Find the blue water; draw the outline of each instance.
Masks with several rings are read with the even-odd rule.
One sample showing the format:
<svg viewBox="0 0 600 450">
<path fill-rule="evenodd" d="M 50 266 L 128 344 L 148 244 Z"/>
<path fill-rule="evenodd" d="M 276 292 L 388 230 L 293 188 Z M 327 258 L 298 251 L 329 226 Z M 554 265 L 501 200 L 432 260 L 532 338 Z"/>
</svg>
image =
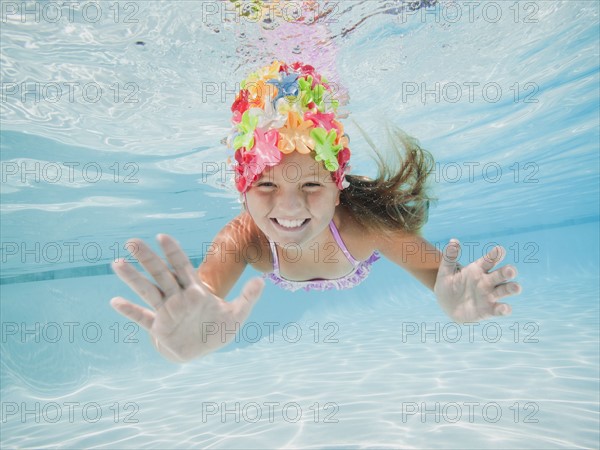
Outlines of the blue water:
<svg viewBox="0 0 600 450">
<path fill-rule="evenodd" d="M 290 27 L 279 20 L 233 22 L 210 13 L 210 3 L 129 2 L 103 6 L 101 18 L 93 22 L 93 7 L 81 2 L 55 22 L 51 5 L 20 20 L 21 3 L 2 2 L 1 47 L 2 270 L 1 279 L 1 448 L 599 448 L 599 111 L 599 31 L 597 2 L 482 2 L 470 18 L 467 3 L 447 2 L 412 12 L 399 2 L 349 2 L 319 4 L 329 20 Z M 345 127 L 352 140 L 352 172 L 370 175 L 375 168 L 354 120 L 379 144 L 385 143 L 382 122 L 387 118 L 419 139 L 439 163 L 431 181 L 437 200 L 423 234 L 441 249 L 452 236 L 463 242 L 461 264 L 472 262 L 497 242 L 507 248 L 506 262 L 517 267 L 523 294 L 507 300 L 514 307 L 512 316 L 468 326 L 451 324 L 436 305 L 433 294 L 390 261 L 378 261 L 367 281 L 351 291 L 291 294 L 269 285 L 235 343 L 214 354 L 179 367 L 164 360 L 153 350 L 145 333 L 114 312 L 107 301 L 117 295 L 141 302 L 109 269 L 110 260 L 126 256 L 125 240 L 136 235 L 157 247 L 153 237 L 160 232 L 175 236 L 196 265 L 216 232 L 241 209 L 237 194 L 220 168 L 226 151 L 220 141 L 228 132 L 230 89 L 249 71 L 282 54 L 313 61 L 349 94 Z M 231 299 L 256 272 L 249 268 L 231 292 Z"/>
</svg>

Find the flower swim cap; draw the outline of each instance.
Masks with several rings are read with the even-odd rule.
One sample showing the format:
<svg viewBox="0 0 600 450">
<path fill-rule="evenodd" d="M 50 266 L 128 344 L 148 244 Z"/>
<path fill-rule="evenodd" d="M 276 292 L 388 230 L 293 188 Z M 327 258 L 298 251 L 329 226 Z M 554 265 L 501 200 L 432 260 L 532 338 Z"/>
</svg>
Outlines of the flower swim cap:
<svg viewBox="0 0 600 450">
<path fill-rule="evenodd" d="M 239 192 L 245 193 L 267 167 L 279 164 L 283 155 L 296 151 L 302 154 L 311 154 L 316 161 L 322 161 L 326 169 L 332 173 L 332 177 L 339 189 L 349 186 L 344 177 L 351 167 L 347 164 L 350 158 L 349 141 L 344 132 L 343 125 L 335 119 L 339 101 L 334 98 L 332 89 L 325 77 L 318 74 L 312 66 L 298 62 L 288 65 L 275 60 L 270 66 L 266 66 L 251 74 L 241 83 L 241 87 L 231 108 L 233 129 L 227 140 L 228 147 L 234 149 L 236 185 Z"/>
</svg>

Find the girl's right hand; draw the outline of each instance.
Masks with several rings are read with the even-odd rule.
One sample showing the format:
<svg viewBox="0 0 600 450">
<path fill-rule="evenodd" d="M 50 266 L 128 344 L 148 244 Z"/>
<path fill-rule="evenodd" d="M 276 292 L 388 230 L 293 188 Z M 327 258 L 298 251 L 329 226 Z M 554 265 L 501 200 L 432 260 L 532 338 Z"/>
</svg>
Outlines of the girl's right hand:
<svg viewBox="0 0 600 450">
<path fill-rule="evenodd" d="M 152 283 L 132 266 L 121 259 L 114 262 L 112 267 L 116 274 L 148 304 L 153 310 L 141 307 L 121 297 L 114 297 L 111 301 L 111 306 L 122 315 L 134 321 L 147 330 L 156 349 L 166 358 L 175 362 L 185 362 L 197 357 L 205 355 L 224 346 L 236 336 L 232 330 L 239 331 L 262 293 L 264 282 L 260 277 L 249 280 L 242 290 L 241 295 L 232 302 L 227 302 L 213 294 L 209 288 L 200 280 L 191 263 L 176 241 L 168 235 L 160 234 L 158 240 L 173 271 L 170 270 L 166 263 L 141 240 L 135 239 L 129 241 L 136 250 L 134 256 L 144 268 L 156 280 L 156 285 Z"/>
</svg>

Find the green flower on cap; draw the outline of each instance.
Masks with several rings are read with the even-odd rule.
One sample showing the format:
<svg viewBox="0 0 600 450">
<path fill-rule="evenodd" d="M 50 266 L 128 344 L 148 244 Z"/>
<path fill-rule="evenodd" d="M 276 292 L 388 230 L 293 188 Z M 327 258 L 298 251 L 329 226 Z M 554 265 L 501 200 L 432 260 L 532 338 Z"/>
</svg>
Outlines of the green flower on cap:
<svg viewBox="0 0 600 450">
<path fill-rule="evenodd" d="M 259 120 L 258 116 L 250 115 L 249 110 L 244 112 L 241 122 L 238 125 L 238 129 L 240 133 L 236 137 L 233 142 L 233 146 L 236 150 L 241 147 L 244 147 L 249 150 L 253 148 L 254 144 L 254 132 L 257 126 Z"/>
<path fill-rule="evenodd" d="M 317 161 L 323 161 L 325 166 L 328 171 L 336 171 L 339 167 L 337 156 L 343 146 L 341 144 L 335 145 L 334 143 L 337 136 L 337 131 L 333 129 L 327 133 L 323 128 L 316 128 L 311 131 L 311 136 L 314 140 L 315 144 L 314 150 L 316 154 L 315 159 Z"/>
</svg>

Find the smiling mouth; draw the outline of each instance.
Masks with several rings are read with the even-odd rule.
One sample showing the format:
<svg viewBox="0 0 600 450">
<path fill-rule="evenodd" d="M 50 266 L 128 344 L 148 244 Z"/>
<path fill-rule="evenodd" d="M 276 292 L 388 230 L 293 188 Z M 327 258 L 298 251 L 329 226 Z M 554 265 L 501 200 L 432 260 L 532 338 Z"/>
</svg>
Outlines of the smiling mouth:
<svg viewBox="0 0 600 450">
<path fill-rule="evenodd" d="M 280 219 L 273 218 L 269 219 L 280 228 L 285 230 L 294 231 L 298 230 L 302 228 L 307 224 L 310 219 L 298 220 L 289 221 Z"/>
</svg>

